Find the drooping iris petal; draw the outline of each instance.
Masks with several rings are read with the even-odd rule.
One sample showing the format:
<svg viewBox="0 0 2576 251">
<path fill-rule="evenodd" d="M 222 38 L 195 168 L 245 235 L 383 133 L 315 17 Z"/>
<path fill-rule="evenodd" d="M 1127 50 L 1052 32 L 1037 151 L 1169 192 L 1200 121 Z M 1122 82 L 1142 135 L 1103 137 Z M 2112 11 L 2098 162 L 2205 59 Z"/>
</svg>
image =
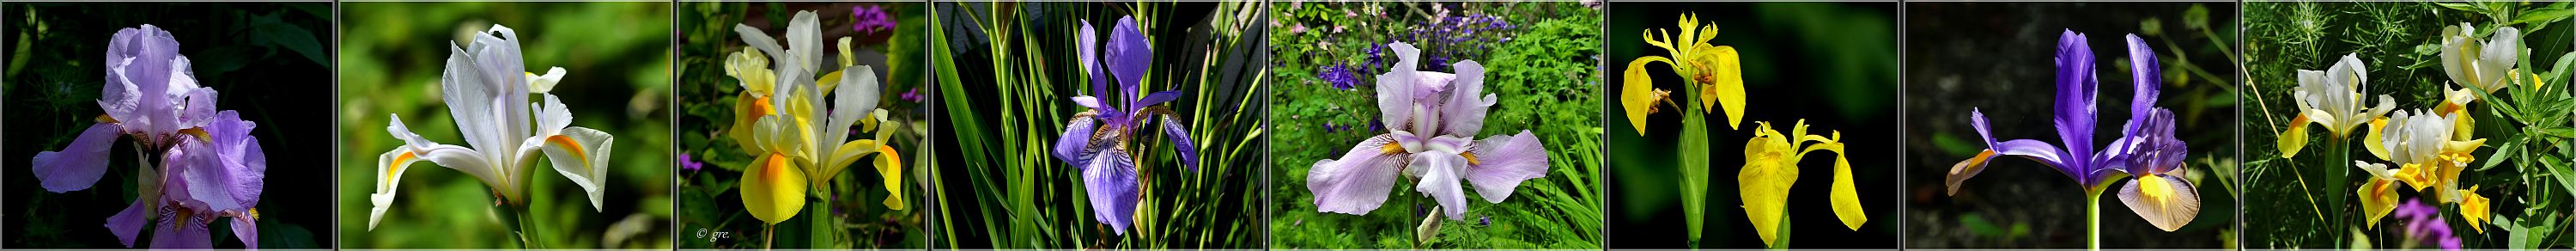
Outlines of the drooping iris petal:
<svg viewBox="0 0 2576 251">
<path fill-rule="evenodd" d="M 1412 159 L 1407 168 L 1424 170 L 1420 181 L 1415 186 L 1414 190 L 1422 193 L 1439 204 L 1440 213 L 1445 214 L 1450 220 L 1462 220 L 1467 204 L 1460 182 L 1461 174 L 1467 167 L 1467 162 L 1461 155 L 1429 153 L 1425 154 L 1411 154 Z"/>
<path fill-rule="evenodd" d="M 1076 116 L 1067 124 L 1065 129 L 1054 144 L 1053 155 L 1059 159 L 1077 167 L 1089 166 L 1082 160 L 1088 158 L 1085 154 L 1095 134 L 1094 130 L 1097 126 L 1090 111 Z"/>
<path fill-rule="evenodd" d="M 369 226 L 370 230 L 378 224 L 384 214 L 391 206 L 397 194 L 402 175 L 409 170 L 408 166 L 416 162 L 426 160 L 470 175 L 489 184 L 500 178 L 490 163 L 485 161 L 481 152 L 460 146 L 432 143 L 411 132 L 401 121 L 399 117 L 395 117 L 387 128 L 388 132 L 404 142 L 404 145 L 380 155 L 377 171 L 376 190 L 369 198 L 372 206 L 370 210 Z"/>
<path fill-rule="evenodd" d="M 1646 128 L 1646 117 L 1650 112 L 1655 110 L 1654 105 L 1660 98 L 1654 92 L 1652 77 L 1646 69 L 1653 62 L 1663 62 L 1669 65 L 1673 64 L 1667 59 L 1659 56 L 1646 56 L 1630 62 L 1624 72 L 1624 84 L 1621 88 L 1619 96 L 1621 108 L 1624 114 L 1639 135 L 1644 135 Z"/>
<path fill-rule="evenodd" d="M 773 225 L 791 218 L 804 208 L 804 195 L 808 182 L 804 173 L 785 155 L 773 153 L 759 158 L 753 162 L 754 166 L 744 174 L 743 181 L 742 199 L 746 209 L 756 218 L 767 224 Z"/>
<path fill-rule="evenodd" d="M 581 127 L 570 127 L 562 129 L 560 134 L 537 139 L 542 145 L 542 150 L 553 165 L 554 170 L 563 175 L 585 191 L 596 212 L 604 210 L 603 200 L 609 163 L 614 139 L 610 134 L 598 130 Z"/>
<path fill-rule="evenodd" d="M 158 249 L 206 249 L 212 247 L 212 240 L 206 223 L 213 220 L 213 215 L 197 213 L 192 213 L 187 209 L 164 209 L 161 222 L 156 223 L 151 248 Z"/>
<path fill-rule="evenodd" d="M 1730 128 L 1739 128 L 1744 112 L 1746 97 L 1739 59 L 1737 51 L 1732 46 L 1715 46 L 1706 52 L 1712 72 L 1701 74 L 1711 74 L 1711 83 L 1704 83 L 1702 97 L 1698 97 L 1703 111 L 1707 111 L 1710 104 L 1714 103 L 1725 112 Z M 1712 30 L 1702 36 L 1713 36 L 1715 30 Z"/>
<path fill-rule="evenodd" d="M 1195 146 L 1192 141 L 1186 128 L 1176 119 L 1170 115 L 1162 115 L 1163 130 L 1168 140 L 1172 142 L 1177 155 L 1182 161 L 1185 167 L 1189 168 L 1193 171 L 1197 170 L 1198 165 Z"/>
<path fill-rule="evenodd" d="M 2119 193 L 2120 200 L 2137 214 L 2159 229 L 2170 232 L 2175 231 L 2192 221 L 2199 211 L 2200 199 L 2194 187 L 2187 181 L 2177 177 L 2158 174 L 2149 176 L 2140 176 L 2134 181 L 2122 187 Z"/>
<path fill-rule="evenodd" d="M 105 227 L 118 237 L 125 246 L 131 248 L 140 231 L 150 222 L 146 217 L 159 209 L 157 196 L 149 192 L 138 193 L 140 198 L 118 213 L 108 218 Z M 139 172 L 138 181 L 149 182 L 157 180 L 151 177 L 139 177 L 143 176 L 153 176 L 155 172 L 149 172 L 149 167 L 137 167 L 144 172 Z M 154 189 L 145 189 L 140 191 L 150 191 Z"/>
<path fill-rule="evenodd" d="M 1526 180 L 1544 177 L 1547 171 L 1548 160 L 1540 141 L 1528 130 L 1523 130 L 1520 134 L 1488 138 L 1478 142 L 1470 153 L 1475 157 L 1468 160 L 1469 165 L 1464 176 L 1475 188 L 1480 196 L 1490 203 L 1499 203 L 1510 196 L 1519 184 Z"/>
<path fill-rule="evenodd" d="M 245 247 L 255 248 L 259 247 L 258 229 L 256 224 L 256 220 L 251 217 L 241 216 L 234 216 L 230 225 L 232 232 L 236 235 L 237 239 L 243 242 Z"/>
<path fill-rule="evenodd" d="M 1089 165 L 1081 171 L 1088 198 L 1096 221 L 1110 225 L 1116 234 L 1123 235 L 1132 222 L 1135 209 L 1140 200 L 1134 164 L 1123 150 L 1104 147 L 1084 161 Z"/>
<path fill-rule="evenodd" d="M 2372 179 L 2363 186 L 2357 189 L 2356 193 L 2360 199 L 2358 200 L 2361 205 L 2360 210 L 2365 213 L 2366 226 L 2374 226 L 2384 217 L 2393 211 L 2397 205 L 2397 196 L 2396 192 L 2397 183 L 2392 179 Z"/>
<path fill-rule="evenodd" d="M 88 189 L 96 183 L 107 171 L 109 160 L 109 150 L 121 135 L 118 123 L 96 123 L 78 135 L 74 141 L 60 151 L 39 152 L 34 158 L 31 168 L 41 184 L 48 191 L 59 193 Z"/>
<path fill-rule="evenodd" d="M 1829 198 L 1838 217 L 1849 229 L 1857 231 L 1859 227 L 1867 221 L 1867 216 L 1861 205 L 1857 196 L 1857 190 L 1852 171 L 1846 155 L 1841 152 L 1842 146 L 1838 143 L 1833 143 L 1836 154 L 1832 185 Z M 1838 131 L 1836 137 L 1839 138 Z"/>
<path fill-rule="evenodd" d="M 1745 146 L 1746 163 L 1738 175 L 1740 197 L 1747 216 L 1767 246 L 1773 246 L 1777 237 L 1778 225 L 1782 220 L 1790 187 L 1795 183 L 1799 170 L 1795 165 L 1797 145 L 1764 122 L 1757 122 L 1756 137 L 1748 140 Z"/>
<path fill-rule="evenodd" d="M 1400 149 L 1390 148 L 1396 145 L 1394 135 L 1379 135 L 1359 143 L 1337 160 L 1329 159 L 1316 161 L 1306 176 L 1307 187 L 1314 196 L 1314 203 L 1319 211 L 1360 215 L 1366 214 L 1382 205 L 1404 166 L 1411 158 Z"/>
<path fill-rule="evenodd" d="M 894 148 L 884 145 L 878 145 L 875 167 L 879 174 L 883 185 L 889 193 L 888 197 L 883 200 L 882 204 L 893 210 L 904 210 L 908 208 L 902 192 L 903 167 L 899 158 L 900 154 Z"/>
<path fill-rule="evenodd" d="M 2487 223 L 2492 221 L 2493 216 L 2490 210 L 2490 200 L 2481 195 L 2476 194 L 2477 186 L 2473 186 L 2466 190 L 2459 190 L 2458 193 L 2465 194 L 2459 209 L 2461 214 L 2466 222 L 2482 235 L 2484 227 Z"/>
<path fill-rule="evenodd" d="M 229 184 L 226 190 L 235 201 L 240 202 L 241 208 L 223 209 L 237 211 L 246 210 L 259 204 L 259 200 L 264 188 L 265 172 L 268 168 L 264 152 L 256 139 L 249 132 L 257 126 L 254 122 L 241 120 L 235 111 L 222 111 L 215 120 L 206 127 L 210 135 L 216 155 L 228 175 Z"/>
</svg>

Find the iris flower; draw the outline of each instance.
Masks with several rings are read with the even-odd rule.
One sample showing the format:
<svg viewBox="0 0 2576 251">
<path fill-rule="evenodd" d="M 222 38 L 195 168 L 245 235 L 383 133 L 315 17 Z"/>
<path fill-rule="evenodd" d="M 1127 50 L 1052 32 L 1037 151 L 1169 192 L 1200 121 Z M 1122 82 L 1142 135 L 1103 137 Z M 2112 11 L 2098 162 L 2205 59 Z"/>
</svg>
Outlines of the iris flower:
<svg viewBox="0 0 2576 251">
<path fill-rule="evenodd" d="M 2348 136 L 2354 128 L 2379 118 L 2394 109 L 2394 101 L 2389 95 L 2378 95 L 2378 105 L 2367 107 L 2363 104 L 2367 89 L 2367 78 L 2365 66 L 2354 54 L 2348 54 L 2325 71 L 2297 70 L 2299 83 L 2293 93 L 2301 114 L 2292 120 L 2290 129 L 2277 135 L 2282 158 L 2293 158 L 2305 145 L 2307 140 L 2306 124 L 2312 122 L 2325 127 L 2336 140 Z"/>
<path fill-rule="evenodd" d="M 187 57 L 178 53 L 179 45 L 170 32 L 150 24 L 120 30 L 113 36 L 106 57 L 107 80 L 98 104 L 106 113 L 61 151 L 40 152 L 33 158 L 32 169 L 44 190 L 57 193 L 89 189 L 108 171 L 110 144 L 129 136 L 138 153 L 137 200 L 107 220 L 106 227 L 130 248 L 147 222 L 155 228 L 151 248 L 211 248 L 208 225 L 219 217 L 230 217 L 232 231 L 247 247 L 257 247 L 256 209 L 264 184 L 266 160 L 257 140 L 248 134 L 257 124 L 241 120 L 235 111 L 219 110 L 214 106 L 216 90 L 198 85 Z"/>
<path fill-rule="evenodd" d="M 2520 31 L 2513 27 L 2500 27 L 2487 36 L 2488 41 L 2478 41 L 2475 26 L 2465 22 L 2455 26 L 2447 26 L 2443 31 L 2442 50 L 2440 54 L 2445 72 L 2453 81 L 2490 93 L 2513 84 L 2508 74 L 2514 74 L 2514 66 L 2528 53 L 2520 38 Z"/>
<path fill-rule="evenodd" d="M 2362 198 L 2363 211 L 2369 214 L 2367 220 L 2373 223 L 2395 209 L 2395 184 L 2401 182 L 2444 204 L 2464 202 L 2464 190 L 2460 190 L 2458 180 L 2460 174 L 2475 158 L 2470 152 L 2482 145 L 2485 139 L 2455 140 L 2455 122 L 2465 116 L 2458 114 L 2436 114 L 2430 111 L 2397 111 L 2390 119 L 2371 124 L 2378 132 L 2372 135 L 2375 139 L 2367 143 L 2372 153 L 2391 164 L 2373 163 L 2365 161 L 2354 161 L 2355 165 L 2375 177 L 2358 192 Z M 2396 169 L 2388 169 L 2390 164 L 2398 165 Z M 2462 215 L 2471 214 L 2464 208 Z"/>
<path fill-rule="evenodd" d="M 2119 137 L 2098 151 L 2094 148 L 2096 79 L 2094 75 L 2094 58 L 2084 35 L 2068 30 L 2061 34 L 2056 58 L 2057 86 L 2054 121 L 2064 148 L 2037 140 L 2025 139 L 1998 141 L 1993 138 L 1986 119 L 1981 112 L 1972 110 L 1971 123 L 1990 148 L 1954 166 L 1947 179 L 1951 194 L 1955 194 L 1961 183 L 1982 171 L 1992 157 L 1999 155 L 2020 156 L 2054 168 L 2086 188 L 2088 208 L 2099 207 L 2092 202 L 2114 181 L 2133 176 L 2138 179 L 2120 188 L 2118 195 L 2122 202 L 2154 226 L 2165 231 L 2174 231 L 2193 220 L 2199 209 L 2199 196 L 2190 182 L 2180 177 L 2187 146 L 2174 133 L 2174 114 L 2169 110 L 2154 106 L 2161 80 L 2152 49 L 2134 34 L 2127 36 L 2135 92 L 2130 107 L 2130 118 Z"/>
<path fill-rule="evenodd" d="M 1054 145 L 1053 156 L 1080 169 L 1095 221 L 1108 225 L 1121 236 L 1132 223 L 1139 196 L 1136 157 L 1129 154 L 1129 147 L 1139 130 L 1155 130 L 1146 124 L 1159 120 L 1162 125 L 1160 129 L 1172 143 L 1183 165 L 1195 171 L 1197 166 L 1195 149 L 1183 124 L 1173 117 L 1170 108 L 1154 106 L 1175 100 L 1183 94 L 1177 91 L 1162 91 L 1138 96 L 1140 86 L 1151 64 L 1153 50 L 1132 17 L 1122 17 L 1102 44 L 1096 44 L 1095 28 L 1086 20 L 1076 38 L 1079 59 L 1090 79 L 1092 96 L 1075 96 L 1072 101 L 1088 110 L 1075 115 Z"/>
<path fill-rule="evenodd" d="M 788 24 L 786 48 L 758 28 L 739 24 L 734 28 L 750 47 L 727 57 L 727 74 L 737 78 L 745 91 L 736 98 L 736 119 L 728 134 L 749 153 L 757 156 L 753 168 L 744 172 L 743 204 L 757 218 L 771 225 L 793 217 L 804 209 L 807 187 L 829 187 L 829 182 L 846 168 L 873 153 L 878 157 L 873 163 L 890 195 L 881 203 L 889 208 L 900 210 L 907 208 L 900 191 L 901 168 L 894 149 L 880 141 L 893 132 L 894 126 L 882 126 L 887 112 L 876 108 L 881 92 L 873 67 L 852 64 L 848 37 L 841 39 L 842 60 L 837 69 L 818 78 L 813 75 L 824 66 L 818 17 L 814 11 L 799 11 Z M 874 138 L 848 140 L 848 129 L 855 125 L 874 131 Z M 816 110 L 826 106 L 823 97 L 837 90 L 844 90 L 832 98 L 828 111 Z M 780 55 L 774 62 L 765 55 Z"/>
<path fill-rule="evenodd" d="M 1627 82 L 1622 88 L 1620 96 L 1622 107 L 1631 123 L 1642 136 L 1645 130 L 1645 116 L 1657 110 L 1654 104 L 1668 97 L 1670 92 L 1654 88 L 1651 77 L 1646 70 L 1647 66 L 1660 62 L 1672 67 L 1676 73 L 1687 78 L 1692 89 L 1696 90 L 1695 102 L 1699 111 L 1707 112 L 1713 104 L 1725 110 L 1730 128 L 1739 127 L 1744 111 L 1745 94 L 1737 52 L 1732 46 L 1715 46 L 1708 43 L 1719 32 L 1715 24 L 1701 25 L 1695 30 L 1691 28 L 1698 24 L 1695 15 L 1685 14 L 1679 23 L 1680 31 L 1679 38 L 1692 40 L 1677 40 L 1668 31 L 1659 37 L 1656 29 L 1647 30 L 1643 35 L 1647 43 L 1667 50 L 1673 56 L 1645 56 L 1632 61 L 1624 74 Z"/>
<path fill-rule="evenodd" d="M 594 210 L 602 209 L 602 199 L 613 136 L 598 130 L 571 125 L 571 113 L 558 97 L 548 93 L 565 73 L 557 66 L 543 76 L 525 72 L 518 39 L 513 29 L 497 24 L 486 31 L 476 33 L 469 47 L 452 46 L 441 81 L 441 96 L 468 146 L 441 144 L 414 133 L 395 114 L 387 131 L 404 144 L 380 155 L 375 193 L 370 195 L 369 230 L 373 229 L 394 203 L 401 178 L 411 164 L 424 160 L 471 175 L 491 188 L 509 204 L 522 207 L 527 205 L 525 188 L 532 161 L 541 151 L 555 170 L 585 191 Z M 529 101 L 531 94 L 541 95 L 542 103 Z"/>
<path fill-rule="evenodd" d="M 1463 220 L 1466 203 L 1460 179 L 1472 184 L 1479 195 L 1490 203 L 1498 203 L 1508 198 L 1522 181 L 1544 177 L 1548 164 L 1542 143 L 1526 129 L 1515 135 L 1492 137 L 1481 140 L 1472 139 L 1482 128 L 1488 110 L 1498 97 L 1482 92 L 1485 69 L 1472 59 L 1454 64 L 1456 74 L 1416 71 L 1420 50 L 1408 43 L 1394 43 L 1389 47 L 1400 59 L 1390 71 L 1377 77 L 1376 94 L 1380 115 L 1393 131 L 1369 138 L 1348 151 L 1339 159 L 1329 159 L 1316 161 L 1306 179 L 1319 211 L 1360 215 L 1382 206 L 1399 175 L 1418 179 L 1414 189 L 1440 203 L 1439 211 L 1453 220 Z"/>
<path fill-rule="evenodd" d="M 1781 228 L 1777 226 L 1784 218 L 1787 194 L 1799 175 L 1797 164 L 1807 152 L 1822 150 L 1836 153 L 1831 183 L 1830 200 L 1837 216 L 1849 229 L 1856 230 L 1867 220 L 1858 199 L 1851 172 L 1838 131 L 1832 132 L 1830 137 L 1806 134 L 1807 125 L 1800 120 L 1791 126 L 1791 133 L 1784 135 L 1766 122 L 1757 122 L 1756 136 L 1746 142 L 1746 164 L 1739 174 L 1739 183 L 1747 214 L 1767 246 L 1776 246 L 1777 233 Z"/>
</svg>

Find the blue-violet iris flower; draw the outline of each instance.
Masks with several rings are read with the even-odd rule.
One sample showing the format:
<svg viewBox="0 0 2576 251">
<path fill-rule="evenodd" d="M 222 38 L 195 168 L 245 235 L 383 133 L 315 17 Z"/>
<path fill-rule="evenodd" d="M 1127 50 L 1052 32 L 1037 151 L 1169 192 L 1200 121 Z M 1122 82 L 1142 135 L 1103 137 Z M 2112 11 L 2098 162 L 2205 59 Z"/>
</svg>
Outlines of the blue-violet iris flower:
<svg viewBox="0 0 2576 251">
<path fill-rule="evenodd" d="M 2169 110 L 2154 106 L 2161 82 L 2158 64 L 2151 48 L 2135 34 L 2126 37 L 2132 65 L 2134 95 L 2130 109 L 2130 118 L 2119 137 L 2099 152 L 2094 149 L 2096 79 L 2094 75 L 2094 57 L 2083 35 L 2070 30 L 2062 33 L 2056 58 L 2057 84 L 2054 124 L 2065 148 L 2037 140 L 2025 139 L 1998 141 L 1991 135 L 1987 120 L 1981 111 L 1972 110 L 1971 123 L 1990 148 L 1953 166 L 1946 179 L 1950 194 L 1955 194 L 1963 181 L 1983 171 L 1988 160 L 1997 155 L 2020 156 L 2049 166 L 2074 179 L 2091 193 L 2100 193 L 2111 182 L 2130 176 L 2138 177 L 2140 182 L 2130 182 L 2119 190 L 2118 197 L 2137 214 L 2162 230 L 2175 231 L 2193 219 L 2199 209 L 2199 198 L 2191 183 L 2179 176 L 2186 151 L 2184 143 L 2174 133 L 2174 114 Z"/>
<path fill-rule="evenodd" d="M 130 136 L 138 153 L 137 200 L 107 220 L 106 227 L 128 247 L 133 247 L 137 233 L 148 223 L 155 228 L 150 247 L 165 249 L 199 249 L 212 247 L 208 225 L 219 217 L 230 217 L 232 231 L 246 246 L 257 247 L 256 207 L 264 185 L 265 157 L 256 139 L 248 134 L 257 124 L 241 120 L 237 112 L 215 108 L 216 90 L 198 85 L 187 57 L 178 53 L 179 45 L 170 32 L 148 24 L 119 30 L 112 38 L 105 65 L 107 80 L 98 104 L 106 113 L 61 151 L 40 152 L 33 158 L 32 169 L 45 190 L 57 193 L 89 189 L 107 171 L 110 145 L 123 136 Z"/>
<path fill-rule="evenodd" d="M 1482 128 L 1487 111 L 1497 100 L 1496 95 L 1481 93 L 1484 69 L 1474 60 L 1463 60 L 1454 65 L 1455 74 L 1417 71 L 1419 49 L 1408 43 L 1393 43 L 1389 50 L 1399 57 L 1393 69 L 1377 77 L 1376 94 L 1380 114 L 1392 132 L 1375 136 L 1361 142 L 1338 159 L 1318 160 L 1307 175 L 1307 182 L 1319 211 L 1352 214 L 1366 214 L 1382 205 L 1399 175 L 1418 178 L 1415 189 L 1439 202 L 1439 211 L 1453 220 L 1463 220 L 1466 204 L 1460 180 L 1466 179 L 1488 203 L 1498 203 L 1509 197 L 1521 181 L 1543 177 L 1548 166 L 1541 142 L 1526 129 L 1515 135 L 1471 140 Z"/>
<path fill-rule="evenodd" d="M 1120 18 L 1104 44 L 1096 44 L 1095 28 L 1086 20 L 1077 38 L 1079 57 L 1091 81 L 1091 96 L 1073 96 L 1072 101 L 1088 109 L 1071 120 L 1055 145 L 1053 155 L 1080 169 L 1096 221 L 1109 225 L 1121 236 L 1132 223 L 1134 212 L 1140 198 L 1136 169 L 1138 160 L 1129 154 L 1128 145 L 1139 129 L 1152 130 L 1145 125 L 1158 118 L 1162 125 L 1161 130 L 1173 144 L 1183 165 L 1195 171 L 1197 166 L 1195 151 L 1184 125 L 1172 116 L 1170 109 L 1153 106 L 1178 99 L 1182 94 L 1177 91 L 1161 91 L 1139 96 L 1138 89 L 1151 64 L 1152 56 L 1150 45 L 1132 17 Z M 1112 90 L 1111 76 L 1115 76 L 1116 89 Z"/>
</svg>

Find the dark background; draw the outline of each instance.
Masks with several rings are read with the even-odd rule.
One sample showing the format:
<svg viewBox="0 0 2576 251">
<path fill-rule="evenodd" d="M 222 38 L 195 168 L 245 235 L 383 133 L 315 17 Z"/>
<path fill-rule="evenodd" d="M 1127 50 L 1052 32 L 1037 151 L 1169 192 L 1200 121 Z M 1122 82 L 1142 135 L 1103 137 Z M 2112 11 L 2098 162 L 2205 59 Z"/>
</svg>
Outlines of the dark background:
<svg viewBox="0 0 2576 251">
<path fill-rule="evenodd" d="M 1628 62 L 1645 55 L 1671 56 L 1669 51 L 1647 44 L 1640 34 L 1651 28 L 1673 33 L 1677 43 L 1690 43 L 1691 38 L 1680 38 L 1678 22 L 1684 13 L 1696 13 L 1701 25 L 1713 23 L 1720 29 L 1711 45 L 1731 46 L 1739 51 L 1747 96 L 1745 114 L 1739 128 L 1729 129 L 1723 110 L 1706 113 L 1710 148 L 1709 170 L 1701 248 L 1761 248 L 1765 245 L 1745 214 L 1736 176 L 1744 166 L 1743 145 L 1754 133 L 1757 121 L 1768 121 L 1784 135 L 1797 120 L 1806 119 L 1810 134 L 1831 137 L 1833 130 L 1842 132 L 1859 197 L 1869 220 L 1856 232 L 1838 220 L 1829 201 L 1833 163 L 1831 152 L 1817 151 L 1799 161 L 1800 175 L 1787 197 L 1790 248 L 1896 248 L 1904 218 L 1900 213 L 1899 144 L 1905 141 L 1896 129 L 1900 108 L 1892 91 L 1897 85 L 1896 3 L 1613 3 L 1609 4 L 1606 69 L 1612 96 L 1629 81 L 1624 76 Z M 1670 105 L 1647 118 L 1647 132 L 1640 136 L 1616 102 L 1604 104 L 1611 172 L 1609 212 L 1611 248 L 1684 248 L 1690 245 L 1679 198 L 1678 157 L 1678 153 L 1682 111 Z M 1685 79 L 1660 62 L 1647 68 L 1659 87 L 1673 92 L 1674 103 L 1687 105 Z"/>
<path fill-rule="evenodd" d="M 7 106 L 4 155 L 6 190 L 6 248 L 125 248 L 103 223 L 134 201 L 137 164 L 131 138 L 120 138 L 110 152 L 110 171 L 89 189 L 57 194 L 43 190 L 27 167 L 37 152 L 62 150 L 103 111 L 95 104 L 105 83 L 103 62 L 109 41 L 118 30 L 152 24 L 168 31 L 180 42 L 180 54 L 188 57 L 200 85 L 216 89 L 219 109 L 238 111 L 244 120 L 258 123 L 252 132 L 270 161 L 258 211 L 261 243 L 268 248 L 326 248 L 332 210 L 330 160 L 333 101 L 329 50 L 331 3 L 13 3 L 0 6 L 6 17 L 7 74 L 0 88 L 0 106 Z M 239 248 L 244 244 L 230 233 L 228 221 L 208 225 L 216 248 Z M 136 244 L 147 247 L 152 234 L 138 234 Z"/>
<path fill-rule="evenodd" d="M 2034 139 L 2061 145 L 2050 122 L 2054 102 L 2055 49 L 2059 34 L 2069 29 L 2086 36 L 2096 59 L 2098 116 L 2094 144 L 2107 144 L 2126 121 L 2132 89 L 2125 36 L 2135 32 L 2154 47 L 2166 77 L 2157 105 L 2176 112 L 2176 131 L 2189 147 L 2186 167 L 2201 198 L 2201 210 L 2192 223 L 2173 233 L 2154 228 L 2108 191 L 2099 202 L 2102 244 L 2106 248 L 2219 248 L 2233 246 L 2237 202 L 2224 180 L 2235 172 L 2202 162 L 2212 158 L 2233 167 L 2236 150 L 2235 66 L 2226 50 L 2235 43 L 2236 4 L 2229 2 L 2206 3 L 1913 3 L 1907 5 L 1907 177 L 1906 181 L 1908 248 L 2082 248 L 2086 243 L 2083 188 L 2067 176 L 2035 161 L 2014 157 L 1996 157 L 1983 173 L 1963 183 L 1957 195 L 1945 195 L 1947 169 L 1986 148 L 1967 122 L 1971 107 L 1983 110 L 1997 140 Z M 2197 75 L 2176 77 L 2178 64 L 2195 64 L 2218 79 Z M 2192 8 L 2204 8 L 2205 27 L 2212 27 L 2207 34 L 2192 24 Z"/>
</svg>

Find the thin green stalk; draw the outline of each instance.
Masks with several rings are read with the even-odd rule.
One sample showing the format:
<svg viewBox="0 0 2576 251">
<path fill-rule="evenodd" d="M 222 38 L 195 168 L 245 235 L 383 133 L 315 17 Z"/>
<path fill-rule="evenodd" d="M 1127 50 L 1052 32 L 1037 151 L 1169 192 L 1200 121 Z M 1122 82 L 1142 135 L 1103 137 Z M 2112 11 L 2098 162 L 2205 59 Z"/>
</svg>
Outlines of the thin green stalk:
<svg viewBox="0 0 2576 251">
<path fill-rule="evenodd" d="M 2104 189 L 2093 188 L 2086 191 L 2086 227 L 2087 250 L 2100 250 L 2100 205 L 2099 201 Z"/>
<path fill-rule="evenodd" d="M 534 237 L 539 235 L 533 233 L 537 228 L 531 224 L 529 208 L 522 206 L 511 208 L 517 220 L 516 228 L 513 232 L 517 234 L 521 243 L 523 248 L 540 249 L 544 248 L 541 242 L 535 240 Z"/>
</svg>

